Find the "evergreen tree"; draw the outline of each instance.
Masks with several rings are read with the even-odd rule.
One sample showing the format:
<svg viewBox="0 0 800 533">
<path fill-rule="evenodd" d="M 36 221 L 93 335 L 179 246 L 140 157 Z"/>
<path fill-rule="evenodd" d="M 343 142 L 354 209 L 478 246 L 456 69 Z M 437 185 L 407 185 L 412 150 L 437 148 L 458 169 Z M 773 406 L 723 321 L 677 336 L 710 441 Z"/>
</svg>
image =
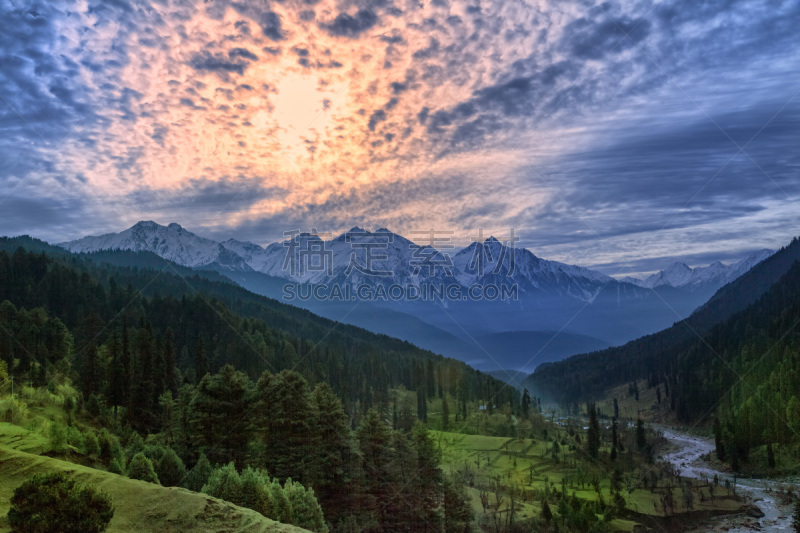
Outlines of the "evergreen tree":
<svg viewBox="0 0 800 533">
<path fill-rule="evenodd" d="M 143 453 L 140 452 L 135 454 L 128 465 L 127 474 L 129 478 L 146 481 L 157 484 L 159 483 L 159 479 L 154 469 L 152 461 Z"/>
<path fill-rule="evenodd" d="M 196 381 L 199 382 L 209 371 L 208 360 L 205 349 L 204 344 L 202 339 L 199 339 L 195 347 L 194 357 L 194 361 Z"/>
<path fill-rule="evenodd" d="M 366 494 L 364 500 L 365 509 L 371 511 L 380 523 L 384 522 L 387 512 L 387 507 L 395 495 L 392 484 L 393 480 L 389 468 L 391 456 L 389 448 L 390 432 L 386 424 L 382 421 L 378 412 L 374 408 L 367 411 L 357 430 L 357 436 L 360 447 L 362 460 L 362 469 L 364 473 Z"/>
<path fill-rule="evenodd" d="M 617 419 L 613 417 L 612 422 L 612 442 L 611 459 L 612 461 L 617 458 L 618 438 Z"/>
<path fill-rule="evenodd" d="M 597 416 L 596 408 L 594 403 L 590 403 L 588 406 L 589 430 L 588 428 L 586 443 L 587 447 L 587 452 L 592 459 L 596 459 L 598 456 L 600 444 L 600 433 L 599 424 Z"/>
<path fill-rule="evenodd" d="M 251 382 L 244 373 L 235 370 L 231 365 L 226 365 L 216 375 L 206 374 L 198 384 L 190 405 L 189 426 L 193 446 L 205 452 L 213 463 L 223 463 L 227 461 L 233 461 L 238 464 L 243 464 L 251 432 Z"/>
<path fill-rule="evenodd" d="M 285 370 L 276 375 L 265 372 L 258 383 L 258 399 L 255 419 L 265 448 L 264 464 L 269 472 L 279 479 L 284 480 L 289 477 L 303 481 L 307 476 L 307 470 L 313 467 L 311 460 L 316 452 L 311 428 L 312 412 L 307 381 L 298 372 Z"/>
<path fill-rule="evenodd" d="M 411 486 L 411 492 L 407 498 L 412 496 L 416 513 L 416 523 L 431 531 L 438 531 L 441 520 L 438 510 L 440 504 L 439 495 L 441 490 L 442 474 L 439 464 L 440 460 L 439 453 L 425 425 L 418 422 L 414 427 L 412 437 L 417 461 L 416 466 L 416 475 L 412 478 L 415 486 Z"/>
<path fill-rule="evenodd" d="M 450 413 L 446 395 L 442 396 L 442 428 L 445 432 L 449 430 L 449 421 Z"/>
<path fill-rule="evenodd" d="M 174 397 L 177 395 L 178 388 L 176 358 L 176 351 L 174 339 L 174 333 L 171 327 L 166 331 L 163 347 L 164 375 L 164 386 L 165 390 L 171 391 Z"/>
<path fill-rule="evenodd" d="M 716 452 L 717 457 L 720 461 L 725 462 L 726 460 L 726 456 L 721 424 L 719 418 L 715 416 L 714 423 L 714 436 Z"/>
<path fill-rule="evenodd" d="M 222 499 L 235 504 L 240 504 L 244 499 L 243 487 L 241 478 L 235 467 L 234 463 L 231 462 L 225 465 L 215 468 L 206 483 L 201 490 L 208 495 Z"/>
<path fill-rule="evenodd" d="M 529 419 L 530 412 L 531 398 L 528 389 L 526 388 L 523 393 L 522 401 L 521 406 L 522 410 L 522 414 L 525 419 Z"/>
<path fill-rule="evenodd" d="M 645 432 L 644 423 L 642 419 L 638 419 L 636 427 L 636 439 L 637 447 L 640 451 L 644 450 L 647 445 Z"/>
<path fill-rule="evenodd" d="M 271 481 L 265 470 L 248 467 L 240 474 L 242 498 L 240 505 L 255 510 L 267 518 L 272 518 L 274 515 L 274 505 L 271 490 Z"/>
<path fill-rule="evenodd" d="M 446 476 L 443 481 L 443 527 L 444 533 L 469 533 L 474 516 L 469 497 L 463 484 L 456 476 Z"/>
<path fill-rule="evenodd" d="M 339 519 L 357 505 L 353 500 L 357 497 L 356 481 L 358 480 L 359 468 L 355 446 L 349 427 L 349 420 L 338 398 L 328 384 L 318 384 L 311 395 L 311 403 L 313 411 L 313 441 L 308 443 L 312 446 L 313 458 L 313 465 L 309 468 L 311 484 L 316 488 L 317 496 L 326 513 L 326 517 L 333 523 L 338 523 Z"/>
<path fill-rule="evenodd" d="M 196 464 L 188 474 L 184 486 L 188 489 L 197 492 L 201 492 L 203 487 L 208 481 L 213 471 L 213 468 L 204 453 L 201 452 L 198 460 Z"/>
<path fill-rule="evenodd" d="M 549 525 L 552 520 L 553 516 L 552 512 L 548 503 L 547 500 L 543 501 L 541 515 L 547 525 Z"/>
<path fill-rule="evenodd" d="M 167 447 L 157 464 L 156 473 L 158 478 L 162 485 L 167 487 L 176 486 L 183 482 L 186 475 L 186 470 L 182 460 L 177 455 L 172 448 Z"/>
</svg>

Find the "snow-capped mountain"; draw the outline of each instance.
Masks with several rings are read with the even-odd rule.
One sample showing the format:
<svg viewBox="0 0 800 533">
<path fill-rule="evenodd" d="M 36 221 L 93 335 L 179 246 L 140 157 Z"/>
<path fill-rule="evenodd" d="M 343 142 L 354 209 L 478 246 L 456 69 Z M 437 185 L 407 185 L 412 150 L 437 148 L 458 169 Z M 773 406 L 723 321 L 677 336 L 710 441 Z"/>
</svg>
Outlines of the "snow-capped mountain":
<svg viewBox="0 0 800 533">
<path fill-rule="evenodd" d="M 675 262 L 666 269 L 650 276 L 643 280 L 628 277 L 621 280 L 646 288 L 654 288 L 662 286 L 669 286 L 677 288 L 684 288 L 690 290 L 712 286 L 719 288 L 736 279 L 775 252 L 771 250 L 763 249 L 749 255 L 741 261 L 728 265 L 716 261 L 707 266 L 692 268 L 681 262 Z"/>
<path fill-rule="evenodd" d="M 507 246 L 491 236 L 482 243 L 474 242 L 454 255 L 453 262 L 458 273 L 457 279 L 464 285 L 493 283 L 498 285 L 502 283 L 518 285 L 522 291 L 530 293 L 537 292 L 557 293 L 574 297 L 586 301 L 592 300 L 601 287 L 614 280 L 608 276 L 582 267 L 541 259 L 525 248 Z"/>
<path fill-rule="evenodd" d="M 586 268 L 543 259 L 524 248 L 508 246 L 492 237 L 460 249 L 437 249 L 419 245 L 385 228 L 371 231 L 356 227 L 338 236 L 299 233 L 286 240 L 263 247 L 255 243 L 230 239 L 221 243 L 195 235 L 175 223 L 163 226 L 151 221 L 143 221 L 120 233 L 86 237 L 58 245 L 75 253 L 114 249 L 153 252 L 162 257 L 188 267 L 243 272 L 253 271 L 301 283 L 323 283 L 384 285 L 401 284 L 456 283 L 466 288 L 474 284 L 517 285 L 521 294 L 564 296 L 587 302 L 592 301 L 605 286 L 616 281 L 608 276 Z M 773 253 L 769 250 L 761 250 L 730 266 L 717 262 L 705 267 L 692 268 L 678 262 L 644 280 L 627 278 L 617 281 L 651 289 L 665 285 L 690 291 L 720 287 L 736 278 Z"/>
<path fill-rule="evenodd" d="M 139 223 L 120 233 L 86 237 L 59 245 L 73 252 L 87 252 L 111 249 L 149 251 L 184 266 L 245 272 L 253 271 L 301 283 L 346 283 L 355 285 L 365 283 L 371 285 L 453 283 L 466 287 L 475 284 L 517 284 L 522 293 L 568 296 L 585 301 L 591 300 L 602 286 L 614 280 L 606 275 L 585 268 L 542 259 L 524 248 L 507 246 L 491 236 L 482 243 L 475 242 L 463 249 L 435 249 L 430 246 L 417 244 L 384 228 L 372 231 L 356 227 L 340 235 L 324 240 L 328 235 L 301 233 L 286 240 L 263 247 L 255 243 L 230 239 L 221 243 L 195 235 L 175 223 L 164 226 L 148 221 Z"/>
<path fill-rule="evenodd" d="M 76 253 L 115 249 L 137 251 L 150 251 L 166 259 L 187 267 L 206 269 L 225 269 L 235 271 L 248 271 L 253 270 L 243 258 L 215 241 L 198 236 L 186 230 L 176 223 L 163 226 L 151 221 L 141 221 L 130 228 L 119 233 L 111 233 L 100 236 L 88 236 L 77 240 L 58 244 L 63 248 Z"/>
</svg>

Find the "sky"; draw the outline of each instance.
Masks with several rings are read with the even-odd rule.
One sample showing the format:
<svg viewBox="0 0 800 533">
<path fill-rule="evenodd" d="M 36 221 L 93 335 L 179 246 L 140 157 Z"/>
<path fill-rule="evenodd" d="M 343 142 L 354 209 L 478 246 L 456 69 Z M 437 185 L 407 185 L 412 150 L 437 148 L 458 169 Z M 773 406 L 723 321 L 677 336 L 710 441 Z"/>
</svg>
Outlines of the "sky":
<svg viewBox="0 0 800 533">
<path fill-rule="evenodd" d="M 535 255 L 620 275 L 652 273 L 678 258 L 692 265 L 732 261 L 756 249 L 781 247 L 800 231 L 800 1 L 681 0 L 606 2 L 581 1 L 439 0 L 0 0 L 0 235 L 28 234 L 53 242 L 123 230 L 140 220 L 177 223 L 202 236 L 267 244 L 296 229 L 339 233 L 355 225 L 407 234 L 422 230 L 452 231 L 456 242 L 466 245 L 481 227 L 485 234 L 507 235 L 510 228 Z"/>
</svg>

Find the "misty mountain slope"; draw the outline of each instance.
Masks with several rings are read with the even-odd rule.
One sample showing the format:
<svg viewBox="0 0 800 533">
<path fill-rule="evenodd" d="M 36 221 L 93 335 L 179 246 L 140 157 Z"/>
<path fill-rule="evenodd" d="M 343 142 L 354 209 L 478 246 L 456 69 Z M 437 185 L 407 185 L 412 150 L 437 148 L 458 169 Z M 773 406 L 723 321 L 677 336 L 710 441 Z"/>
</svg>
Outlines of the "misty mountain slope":
<svg viewBox="0 0 800 533">
<path fill-rule="evenodd" d="M 722 288 L 707 302 L 686 318 L 657 333 L 645 336 L 619 347 L 573 356 L 561 362 L 539 366 L 526 382 L 527 387 L 553 399 L 567 401 L 588 399 L 600 396 L 607 389 L 634 379 L 645 378 L 656 380 L 661 378 L 650 374 L 659 368 L 653 364 L 641 365 L 641 361 L 657 361 L 666 359 L 695 342 L 699 335 L 705 335 L 714 327 L 756 302 L 800 260 L 800 240 L 794 238 L 791 243 L 756 265 L 751 270 Z"/>
<path fill-rule="evenodd" d="M 476 340 L 492 357 L 492 361 L 502 368 L 529 372 L 538 365 L 549 362 L 558 361 L 575 354 L 602 349 L 611 346 L 608 342 L 594 337 L 566 332 L 546 331 L 508 331 L 478 336 Z"/>
</svg>

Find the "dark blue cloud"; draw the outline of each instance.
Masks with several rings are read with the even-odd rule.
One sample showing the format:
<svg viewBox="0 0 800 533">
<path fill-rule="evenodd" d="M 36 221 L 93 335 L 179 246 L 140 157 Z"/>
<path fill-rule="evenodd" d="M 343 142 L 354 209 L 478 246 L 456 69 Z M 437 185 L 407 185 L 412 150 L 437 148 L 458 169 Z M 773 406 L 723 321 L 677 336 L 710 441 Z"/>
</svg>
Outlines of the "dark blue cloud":
<svg viewBox="0 0 800 533">
<path fill-rule="evenodd" d="M 259 23 L 260 26 L 264 35 L 274 41 L 280 41 L 285 39 L 285 33 L 283 29 L 280 17 L 276 12 L 269 11 L 262 14 Z"/>
<path fill-rule="evenodd" d="M 386 120 L 386 114 L 383 109 L 379 109 L 374 111 L 370 117 L 368 124 L 370 131 L 374 131 L 378 123 Z"/>
<path fill-rule="evenodd" d="M 224 176 L 217 180 L 195 179 L 183 183 L 179 189 L 141 189 L 128 195 L 125 201 L 138 205 L 147 205 L 155 209 L 183 213 L 188 217 L 200 208 L 204 214 L 234 212 L 248 208 L 254 204 L 266 199 L 282 197 L 288 192 L 278 187 L 265 186 L 263 180 L 254 178 Z"/>
<path fill-rule="evenodd" d="M 229 59 L 234 59 L 239 58 L 254 61 L 258 61 L 258 56 L 248 50 L 244 48 L 232 48 L 228 53 Z"/>
<path fill-rule="evenodd" d="M 232 61 L 220 53 L 215 54 L 206 51 L 195 54 L 188 63 L 194 69 L 199 70 L 215 72 L 243 74 L 248 67 L 248 63 L 244 61 Z"/>
<path fill-rule="evenodd" d="M 326 24 L 322 26 L 330 35 L 341 37 L 356 38 L 377 24 L 378 20 L 377 16 L 373 11 L 365 9 L 361 9 L 353 16 L 346 13 L 340 13 L 330 24 Z"/>
</svg>

